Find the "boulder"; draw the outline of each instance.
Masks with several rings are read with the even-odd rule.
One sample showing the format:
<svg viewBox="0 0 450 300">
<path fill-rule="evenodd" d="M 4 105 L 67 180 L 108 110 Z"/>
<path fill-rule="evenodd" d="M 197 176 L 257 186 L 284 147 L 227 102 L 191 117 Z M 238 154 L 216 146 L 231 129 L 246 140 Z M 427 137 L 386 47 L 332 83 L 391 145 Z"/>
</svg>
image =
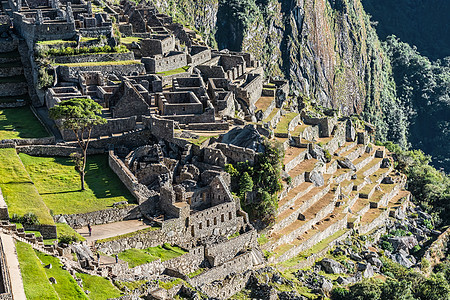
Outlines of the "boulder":
<svg viewBox="0 0 450 300">
<path fill-rule="evenodd" d="M 346 140 L 347 142 L 351 142 L 355 141 L 356 137 L 356 131 L 353 124 L 351 120 L 347 120 L 346 127 Z"/>
<path fill-rule="evenodd" d="M 341 285 L 346 285 L 350 284 L 350 281 L 345 278 L 344 278 L 340 276 L 336 279 L 336 282 Z"/>
<path fill-rule="evenodd" d="M 369 278 L 374 276 L 374 270 L 371 264 L 369 263 L 368 263 L 365 270 L 364 270 L 362 275 L 363 275 L 364 278 Z"/>
<path fill-rule="evenodd" d="M 309 173 L 308 180 L 309 182 L 313 183 L 316 187 L 323 186 L 325 182 L 324 183 L 324 178 L 322 174 L 316 170 L 313 170 L 313 171 Z"/>
<path fill-rule="evenodd" d="M 382 162 L 380 167 L 383 168 L 389 168 L 391 166 L 391 162 L 389 158 L 383 158 Z"/>
<path fill-rule="evenodd" d="M 356 171 L 356 167 L 355 166 L 348 158 L 343 158 L 345 159 L 339 159 L 337 160 L 338 164 L 341 168 L 348 169 L 352 169 L 350 170 Z"/>
<path fill-rule="evenodd" d="M 346 269 L 343 265 L 333 259 L 325 258 L 320 262 L 321 265 L 327 273 L 333 274 L 337 274 L 346 273 Z"/>
<path fill-rule="evenodd" d="M 57 283 L 56 279 L 53 277 L 49 277 L 49 279 L 50 283 L 55 284 Z"/>
<path fill-rule="evenodd" d="M 383 179 L 381 183 L 384 184 L 394 184 L 395 182 L 392 177 L 388 176 L 387 176 L 384 178 Z"/>
<path fill-rule="evenodd" d="M 404 253 L 400 253 L 400 252 L 393 255 L 392 256 L 393 260 L 399 264 L 407 268 L 411 268 L 414 264 L 410 261 Z"/>
<path fill-rule="evenodd" d="M 44 268 L 51 269 L 52 268 L 52 264 L 48 264 L 44 266 Z"/>
<path fill-rule="evenodd" d="M 394 247 L 395 251 L 399 251 L 400 249 L 409 250 L 413 248 L 414 246 L 418 245 L 418 243 L 417 239 L 413 236 L 405 236 L 401 237 L 397 237 L 389 238 L 388 240 L 392 245 Z"/>
<path fill-rule="evenodd" d="M 353 253 L 350 254 L 350 258 L 356 261 L 362 261 L 362 258 L 359 254 L 351 252 Z"/>
<path fill-rule="evenodd" d="M 375 257 L 372 257 L 367 260 L 374 266 L 379 269 L 380 268 L 384 265 L 383 264 L 379 258 Z"/>
<path fill-rule="evenodd" d="M 309 144 L 308 147 L 309 154 L 314 158 L 320 161 L 325 162 L 326 162 L 325 157 L 325 153 L 323 149 L 319 146 L 315 144 Z"/>
</svg>

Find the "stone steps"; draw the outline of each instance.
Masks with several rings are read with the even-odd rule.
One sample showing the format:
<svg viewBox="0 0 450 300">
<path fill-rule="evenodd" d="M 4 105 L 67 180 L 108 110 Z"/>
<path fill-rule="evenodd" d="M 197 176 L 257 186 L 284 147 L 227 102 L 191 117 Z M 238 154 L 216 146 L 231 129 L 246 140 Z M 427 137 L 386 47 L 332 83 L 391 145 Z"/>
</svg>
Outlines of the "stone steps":
<svg viewBox="0 0 450 300">
<path fill-rule="evenodd" d="M 294 205 L 295 201 L 309 192 L 314 188 L 314 184 L 309 182 L 304 182 L 295 188 L 290 190 L 285 197 L 282 198 L 279 202 L 279 206 L 277 211 L 277 215 L 281 214 L 283 212 L 290 207 Z"/>
<path fill-rule="evenodd" d="M 285 157 L 283 162 L 284 164 L 284 168 L 285 172 L 289 172 L 299 164 L 305 160 L 308 152 L 307 150 L 303 148 L 294 147 L 289 147 L 286 151 L 285 153 Z"/>
<path fill-rule="evenodd" d="M 318 222 L 327 215 L 332 213 L 334 211 L 337 198 L 337 194 L 332 192 L 328 192 L 315 203 L 310 206 L 304 213 L 295 213 L 295 217 L 290 223 L 276 231 L 273 231 L 271 235 L 272 241 L 271 248 L 275 248 L 283 244 L 291 242 L 293 240 L 303 232 L 308 230 L 317 222 Z M 298 216 L 301 214 L 303 216 L 301 221 Z"/>
<path fill-rule="evenodd" d="M 344 156 L 343 153 L 350 153 L 351 150 L 352 152 L 357 145 L 358 145 L 357 142 L 346 142 L 345 144 L 336 150 L 335 154 L 337 154 L 339 156 Z"/>
<path fill-rule="evenodd" d="M 295 167 L 288 172 L 288 174 L 291 178 L 292 180 L 291 184 L 293 188 L 297 187 L 300 183 L 302 183 L 306 181 L 306 173 L 308 173 L 312 171 L 316 168 L 316 164 L 320 162 L 316 159 L 312 158 L 303 161 L 295 166 Z"/>
<path fill-rule="evenodd" d="M 358 146 L 354 147 L 347 151 L 341 154 L 340 156 L 348 159 L 353 162 L 356 159 L 365 153 L 365 148 L 367 148 L 363 145 L 356 145 Z"/>
<path fill-rule="evenodd" d="M 308 209 L 312 205 L 330 191 L 331 186 L 329 184 L 321 187 L 315 187 L 301 197 L 296 200 L 292 206 L 291 206 L 276 217 L 276 222 L 272 228 L 272 232 L 276 232 L 289 225 L 297 219 L 300 213 L 302 213 Z"/>
<path fill-rule="evenodd" d="M 353 163 L 355 166 L 357 171 L 361 170 L 363 168 L 368 164 L 372 162 L 372 160 L 376 157 L 374 156 L 375 152 L 376 151 L 372 151 L 369 153 L 364 153 L 359 157 L 353 161 Z"/>
<path fill-rule="evenodd" d="M 275 256 L 269 258 L 269 262 L 279 263 L 292 258 L 310 249 L 323 240 L 331 236 L 340 230 L 347 228 L 347 214 L 340 213 L 336 214 L 333 213 L 326 216 L 312 228 L 302 233 L 294 240 L 290 243 L 279 247 L 274 250 Z"/>
<path fill-rule="evenodd" d="M 384 208 L 372 208 L 367 212 L 366 212 L 362 218 L 358 227 L 359 234 L 366 234 L 376 228 L 381 226 L 385 223 L 389 216 L 389 210 Z"/>
</svg>

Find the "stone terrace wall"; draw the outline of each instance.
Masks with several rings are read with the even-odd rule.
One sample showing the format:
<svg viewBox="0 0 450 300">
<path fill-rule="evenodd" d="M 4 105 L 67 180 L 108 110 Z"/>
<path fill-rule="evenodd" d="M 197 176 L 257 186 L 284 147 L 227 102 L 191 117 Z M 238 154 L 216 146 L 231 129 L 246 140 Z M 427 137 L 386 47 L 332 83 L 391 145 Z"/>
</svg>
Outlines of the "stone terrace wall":
<svg viewBox="0 0 450 300">
<path fill-rule="evenodd" d="M 236 256 L 241 250 L 245 250 L 246 248 L 256 244 L 257 240 L 257 234 L 255 230 L 251 230 L 232 239 L 222 243 L 211 245 L 206 248 L 205 255 L 209 261 L 212 266 L 217 266 L 222 264 Z"/>
<path fill-rule="evenodd" d="M 73 227 L 78 226 L 97 225 L 115 222 L 126 220 L 137 219 L 142 217 L 138 205 L 127 205 L 126 207 L 120 208 L 111 208 L 103 210 L 86 213 L 66 215 L 56 215 L 53 217 L 56 223 L 59 221 L 62 216 L 66 221 L 69 226 Z"/>
<path fill-rule="evenodd" d="M 28 85 L 26 81 L 22 82 L 12 82 L 0 83 L 0 96 L 20 96 L 26 94 L 28 90 Z"/>
<path fill-rule="evenodd" d="M 173 269 L 178 271 L 186 275 L 193 272 L 198 269 L 204 260 L 205 254 L 204 246 L 200 246 L 189 250 L 189 252 L 181 256 L 163 262 L 163 265 L 167 268 Z"/>
<path fill-rule="evenodd" d="M 110 150 L 109 153 L 109 159 L 108 157 L 109 166 L 120 179 L 127 188 L 137 199 L 139 204 L 143 203 L 149 198 L 154 196 L 154 193 L 150 191 L 147 187 L 139 183 L 137 179 L 134 175 L 119 158 L 115 155 L 113 150 Z"/>
<path fill-rule="evenodd" d="M 220 282 L 214 282 L 210 284 L 204 285 L 199 287 L 200 291 L 209 296 L 210 297 L 214 297 L 218 299 L 227 299 L 231 297 L 245 288 L 251 275 L 250 270 L 242 274 L 237 274 Z"/>
<path fill-rule="evenodd" d="M 233 145 L 229 144 L 217 143 L 216 148 L 222 151 L 222 152 L 228 159 L 234 163 L 242 161 L 249 161 L 250 164 L 253 164 L 255 162 L 257 154 L 254 150 L 240 147 Z"/>
<path fill-rule="evenodd" d="M 97 242 L 96 246 L 98 250 L 108 255 L 115 254 L 132 248 L 141 249 L 152 247 L 160 246 L 164 243 L 168 243 L 178 245 L 184 245 L 184 235 L 181 234 L 177 235 L 173 235 L 169 237 L 163 230 L 157 229 L 159 230 L 153 230 L 147 231 L 145 230 L 139 231 L 132 235 L 128 235 L 124 237 L 120 238 L 120 236 L 115 240 L 103 242 Z"/>
<path fill-rule="evenodd" d="M 133 52 L 128 52 L 124 53 L 107 53 L 91 54 L 87 54 L 67 56 L 58 56 L 53 58 L 56 64 L 80 63 L 89 62 L 96 62 L 115 61 L 119 61 L 134 60 L 134 56 Z"/>
<path fill-rule="evenodd" d="M 16 148 L 18 152 L 23 153 L 34 156 L 56 156 L 69 157 L 72 153 L 81 151 L 78 147 L 73 147 L 61 145 L 28 145 L 26 146 L 17 146 Z M 88 154 L 101 154 L 105 152 L 103 149 L 88 148 Z"/>
<path fill-rule="evenodd" d="M 74 82 L 78 82 L 78 75 L 82 72 L 88 72 L 97 71 L 103 74 L 125 75 L 132 75 L 136 73 L 139 74 L 145 73 L 144 65 L 140 63 L 135 64 L 119 65 L 105 65 L 83 66 L 67 66 L 61 65 L 57 67 L 57 71 L 59 78 L 63 81 Z"/>
<path fill-rule="evenodd" d="M 236 274 L 242 273 L 252 266 L 252 260 L 251 253 L 247 252 L 219 266 L 213 268 L 199 275 L 192 278 L 191 283 L 195 286 L 199 286 L 208 284 L 214 281 L 223 279 L 228 275 L 233 273 Z"/>
<path fill-rule="evenodd" d="M 136 128 L 136 122 L 137 116 L 131 116 L 133 117 L 122 118 L 108 119 L 108 122 L 105 124 L 94 126 L 92 130 L 91 136 L 92 138 L 96 137 L 107 136 L 113 134 L 121 133 L 131 131 Z M 60 130 L 64 140 L 76 140 L 75 134 L 70 130 Z"/>
</svg>

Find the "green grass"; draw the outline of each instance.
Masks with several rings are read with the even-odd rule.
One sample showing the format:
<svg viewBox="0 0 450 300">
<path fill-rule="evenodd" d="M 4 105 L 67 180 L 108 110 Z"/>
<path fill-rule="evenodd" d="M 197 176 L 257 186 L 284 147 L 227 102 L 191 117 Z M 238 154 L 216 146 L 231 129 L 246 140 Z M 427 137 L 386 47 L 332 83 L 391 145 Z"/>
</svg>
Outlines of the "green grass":
<svg viewBox="0 0 450 300">
<path fill-rule="evenodd" d="M 112 207 L 113 203 L 122 201 L 135 202 L 134 198 L 111 169 L 108 167 L 108 159 L 106 155 L 99 155 L 89 156 L 87 160 L 86 175 L 85 179 L 86 183 L 86 191 L 80 191 L 80 179 L 78 174 L 75 170 L 70 158 L 56 157 L 35 157 L 20 153 L 20 157 L 43 199 L 48 208 L 52 210 L 54 214 L 67 214 L 84 213 L 106 209 Z"/>
<path fill-rule="evenodd" d="M 261 234 L 257 239 L 259 245 L 261 246 L 269 242 L 269 240 L 266 235 L 267 234 Z"/>
<path fill-rule="evenodd" d="M 80 273 L 76 273 L 77 277 L 82 279 L 83 287 L 84 290 L 89 290 L 88 298 L 91 300 L 104 300 L 110 298 L 117 298 L 123 295 L 110 281 L 102 277 L 96 276 Z"/>
<path fill-rule="evenodd" d="M 280 121 L 277 125 L 275 132 L 282 133 L 288 133 L 289 123 L 299 114 L 294 112 L 293 113 L 289 113 L 282 117 Z"/>
<path fill-rule="evenodd" d="M 126 250 L 118 254 L 119 259 L 128 262 L 130 268 L 151 262 L 159 258 L 163 261 L 169 260 L 177 257 L 182 255 L 187 252 L 178 247 L 169 245 L 170 244 L 165 244 L 162 246 L 152 247 L 145 249 L 132 249 Z"/>
<path fill-rule="evenodd" d="M 262 121 L 265 123 L 270 122 L 275 116 L 278 112 L 279 110 L 278 108 L 274 108 L 270 114 L 267 118 Z"/>
<path fill-rule="evenodd" d="M 209 139 L 218 137 L 218 135 L 213 135 L 215 136 L 199 136 L 199 137 L 195 139 L 191 138 L 186 138 L 185 140 L 191 143 L 199 146 L 204 142 Z"/>
<path fill-rule="evenodd" d="M 95 66 L 115 65 L 127 65 L 140 64 L 140 61 L 134 60 L 128 60 L 126 61 L 117 61 L 91 62 L 75 63 L 59 64 L 55 64 L 55 66 L 61 66 L 76 67 Z"/>
<path fill-rule="evenodd" d="M 56 223 L 57 233 L 58 237 L 60 237 L 64 235 L 69 236 L 74 236 L 76 237 L 78 241 L 85 241 L 86 239 L 77 232 L 67 224 L 61 223 Z"/>
<path fill-rule="evenodd" d="M 25 79 L 24 75 L 15 75 L 17 76 L 4 77 L 0 77 L 0 84 L 5 83 L 15 83 L 26 82 L 26 77 Z"/>
<path fill-rule="evenodd" d="M 184 281 L 182 279 L 178 278 L 171 281 L 163 282 L 164 281 L 159 281 L 159 286 L 167 290 L 168 290 L 179 284 L 182 284 Z"/>
<path fill-rule="evenodd" d="M 142 38 L 136 37 L 124 37 L 126 38 L 122 38 L 121 37 L 120 42 L 126 44 L 132 44 L 130 43 L 135 42 L 138 43 L 141 39 L 142 41 Z"/>
<path fill-rule="evenodd" d="M 176 69 L 163 72 L 160 72 L 156 73 L 156 74 L 164 76 L 168 76 L 181 73 L 188 71 L 189 67 L 190 66 L 186 66 Z"/>
<path fill-rule="evenodd" d="M 88 37 L 81 37 L 81 42 L 86 42 L 90 41 L 99 40 L 98 38 Z"/>
<path fill-rule="evenodd" d="M 201 274 L 206 270 L 204 268 L 200 268 L 198 269 L 193 272 L 188 274 L 187 276 L 190 278 L 192 278 Z"/>
<path fill-rule="evenodd" d="M 31 179 L 16 153 L 15 149 L 10 148 L 8 149 L 0 149 L 0 187 L 2 190 L 6 203 L 7 203 L 10 216 L 15 213 L 21 216 L 28 212 L 35 213 L 42 224 L 54 224 L 53 219 L 48 209 L 31 180 Z"/>
<path fill-rule="evenodd" d="M 96 240 L 96 243 L 103 243 L 117 240 L 122 239 L 127 237 L 131 237 L 145 232 L 152 231 L 160 230 L 162 228 L 158 227 L 149 227 L 147 228 L 132 232 L 121 235 L 116 236 L 108 238 Z"/>
<path fill-rule="evenodd" d="M 60 262 L 58 258 L 41 253 L 35 251 L 37 255 L 41 262 L 45 265 L 51 264 L 53 268 L 49 269 L 43 268 L 48 277 L 54 277 L 57 283 L 52 285 L 55 290 L 60 298 L 61 299 L 88 299 L 82 289 L 78 285 L 74 279 L 69 273 L 68 271 L 61 268 L 62 264 Z"/>
<path fill-rule="evenodd" d="M 38 41 L 37 44 L 42 45 L 49 45 L 66 44 L 71 44 L 76 45 L 76 41 L 58 40 L 51 40 L 47 41 Z"/>
<path fill-rule="evenodd" d="M 25 293 L 28 299 L 59 299 L 57 293 L 48 280 L 46 273 L 40 261 L 31 246 L 22 242 L 17 242 L 16 247 L 20 269 L 24 286 Z"/>
<path fill-rule="evenodd" d="M 119 289 L 124 290 L 125 290 L 125 287 L 129 289 L 128 290 L 132 291 L 139 288 L 143 285 L 149 281 L 145 280 L 138 280 L 136 281 L 130 281 L 132 282 L 124 281 L 115 281 L 114 283 Z"/>
<path fill-rule="evenodd" d="M 36 118 L 29 107 L 22 107 L 18 108 L 12 108 L 4 109 L 0 110 L 0 140 L 7 139 L 36 138 L 46 137 L 50 135 Z"/>
</svg>

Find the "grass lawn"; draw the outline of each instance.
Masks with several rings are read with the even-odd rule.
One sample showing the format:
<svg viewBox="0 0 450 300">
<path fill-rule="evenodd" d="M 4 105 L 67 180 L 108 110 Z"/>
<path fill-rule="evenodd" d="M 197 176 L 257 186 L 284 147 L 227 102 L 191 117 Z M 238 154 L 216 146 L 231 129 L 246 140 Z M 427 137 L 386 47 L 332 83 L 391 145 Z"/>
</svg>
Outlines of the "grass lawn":
<svg viewBox="0 0 450 300">
<path fill-rule="evenodd" d="M 187 138 L 184 140 L 191 142 L 191 143 L 199 146 L 204 142 L 207 140 L 211 139 L 209 138 L 214 138 L 218 137 L 218 135 L 214 135 L 212 136 L 199 136 L 199 137 L 195 139 L 191 138 Z"/>
<path fill-rule="evenodd" d="M 6 203 L 7 203 L 10 216 L 15 213 L 22 216 L 28 212 L 32 212 L 38 216 L 39 221 L 43 224 L 54 224 L 53 219 L 48 209 L 20 160 L 15 150 L 11 148 L 0 149 L 0 187 L 2 190 Z"/>
<path fill-rule="evenodd" d="M 19 108 L 9 108 L 0 110 L 0 140 L 7 139 L 34 138 L 38 138 L 50 136 L 42 125 L 36 118 L 29 107 L 21 107 Z"/>
<path fill-rule="evenodd" d="M 55 64 L 55 66 L 59 65 L 63 66 L 74 67 L 96 66 L 113 65 L 127 65 L 140 64 L 141 62 L 137 60 L 129 60 L 125 61 L 117 61 L 91 62 L 75 63 L 59 64 Z"/>
<path fill-rule="evenodd" d="M 67 224 L 61 223 L 56 223 L 57 232 L 57 236 L 60 237 L 64 235 L 67 236 L 74 236 L 76 237 L 78 241 L 85 241 L 86 239 L 77 232 Z"/>
<path fill-rule="evenodd" d="M 68 44 L 63 46 L 75 45 L 74 46 L 76 45 L 76 41 L 60 40 L 49 40 L 47 41 L 38 41 L 37 44 L 40 45 L 51 45 L 64 44 Z"/>
<path fill-rule="evenodd" d="M 299 114 L 297 113 L 289 113 L 287 114 L 281 118 L 280 122 L 277 125 L 275 132 L 284 133 L 288 133 L 288 131 L 289 123 Z"/>
<path fill-rule="evenodd" d="M 187 252 L 178 247 L 169 245 L 170 244 L 165 244 L 162 246 L 152 247 L 145 249 L 132 249 L 126 250 L 118 254 L 118 258 L 129 263 L 129 267 L 131 268 L 147 263 L 151 262 L 159 258 L 163 261 L 169 260 L 176 257 L 181 256 Z"/>
<path fill-rule="evenodd" d="M 186 66 L 176 69 L 163 72 L 160 72 L 156 73 L 156 74 L 164 76 L 167 76 L 181 73 L 186 72 L 189 68 L 189 66 Z"/>
<path fill-rule="evenodd" d="M 76 273 L 77 277 L 82 279 L 83 287 L 84 290 L 89 290 L 88 298 L 91 300 L 103 300 L 111 298 L 117 298 L 123 295 L 111 282 L 106 279 L 102 277 L 96 276 L 80 273 Z"/>
<path fill-rule="evenodd" d="M 130 43 L 135 42 L 138 43 L 141 39 L 142 41 L 142 38 L 136 37 L 124 37 L 126 38 L 121 38 L 120 41 L 121 43 L 126 44 L 132 44 Z"/>
<path fill-rule="evenodd" d="M 16 242 L 16 248 L 25 292 L 28 299 L 59 299 L 59 298 L 55 290 L 48 280 L 46 273 L 40 260 L 39 260 L 31 246 L 22 242 Z"/>
<path fill-rule="evenodd" d="M 24 154 L 20 154 L 21 159 L 48 208 L 52 210 L 54 214 L 67 214 L 84 213 L 101 210 L 112 207 L 113 203 L 122 201 L 135 202 L 135 199 L 122 183 L 112 170 L 108 167 L 108 157 L 105 155 L 97 155 L 89 156 L 87 160 L 86 186 L 86 191 L 80 191 L 80 179 L 78 173 L 75 171 L 73 162 L 69 158 L 63 157 L 35 157 Z"/>
<path fill-rule="evenodd" d="M 54 277 L 57 283 L 52 285 L 55 290 L 60 298 L 61 299 L 88 299 L 86 295 L 82 289 L 78 285 L 74 279 L 69 273 L 68 271 L 61 268 L 62 264 L 60 262 L 58 258 L 44 254 L 40 252 L 35 251 L 37 255 L 41 262 L 45 265 L 51 264 L 53 268 L 49 269 L 43 268 L 48 277 Z"/>
</svg>

